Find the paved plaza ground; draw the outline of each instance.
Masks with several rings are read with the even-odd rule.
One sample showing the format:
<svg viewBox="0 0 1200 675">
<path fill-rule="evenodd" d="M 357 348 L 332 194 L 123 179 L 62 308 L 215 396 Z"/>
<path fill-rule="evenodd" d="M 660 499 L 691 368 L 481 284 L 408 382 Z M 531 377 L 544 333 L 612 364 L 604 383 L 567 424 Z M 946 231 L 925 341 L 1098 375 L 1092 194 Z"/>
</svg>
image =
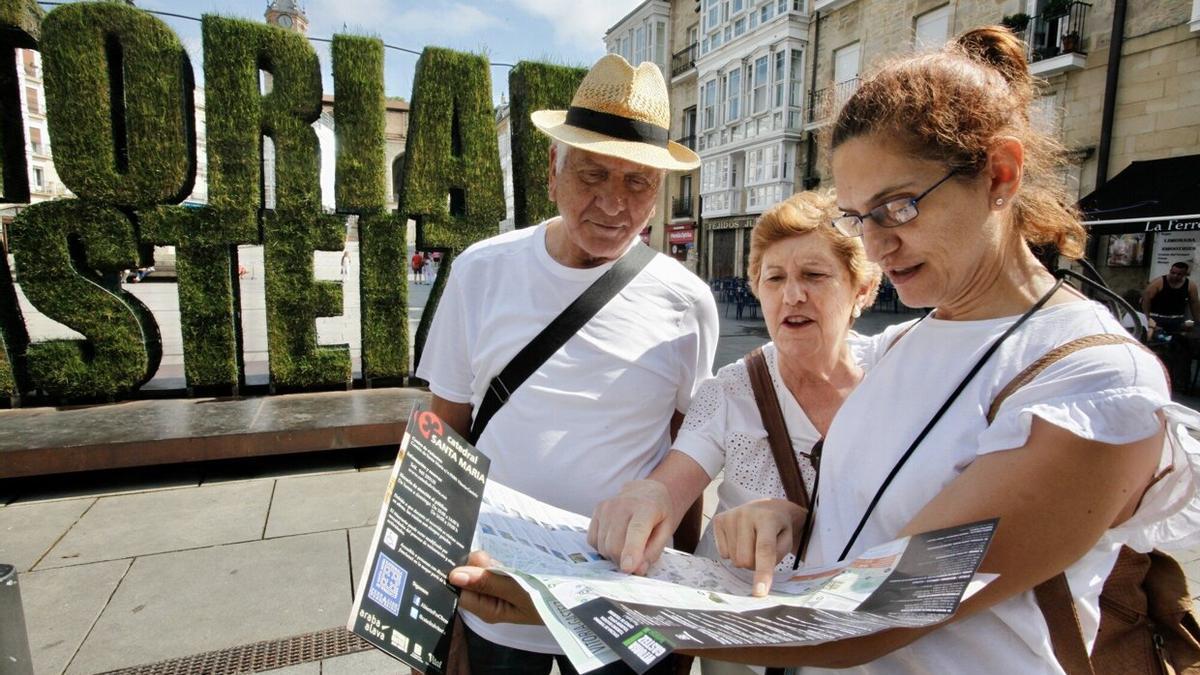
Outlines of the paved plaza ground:
<svg viewBox="0 0 1200 675">
<path fill-rule="evenodd" d="M 0 482 L 0 561 L 17 566 L 36 674 L 97 673 L 344 625 L 385 487 L 394 449 L 373 449 L 130 470 Z M 165 361 L 156 382 L 165 387 L 182 374 L 177 319 L 171 327 L 172 284 L 145 282 L 129 289 L 153 307 L 163 323 Z M 768 339 L 761 318 L 736 319 L 723 304 L 717 366 L 727 364 Z M 278 673 L 317 674 L 402 672 L 396 662 L 378 652 L 369 651 L 286 668 Z M 323 342 L 348 342 L 357 357 L 356 256 L 349 276 L 345 318 L 320 321 Z M 261 266 L 247 274 L 246 325 L 262 320 Z M 867 312 L 856 327 L 866 334 L 917 315 L 913 313 Z M 410 319 L 414 330 L 430 286 L 411 285 Z M 1195 588 L 1200 589 L 1200 550 L 1180 555 Z M 265 344 L 247 337 L 247 363 L 265 363 Z M 337 255 L 328 260 L 318 259 L 318 277 L 340 278 Z M 37 325 L 40 336 L 63 330 L 44 322 Z M 708 512 L 715 508 L 714 484 L 707 495 Z"/>
</svg>

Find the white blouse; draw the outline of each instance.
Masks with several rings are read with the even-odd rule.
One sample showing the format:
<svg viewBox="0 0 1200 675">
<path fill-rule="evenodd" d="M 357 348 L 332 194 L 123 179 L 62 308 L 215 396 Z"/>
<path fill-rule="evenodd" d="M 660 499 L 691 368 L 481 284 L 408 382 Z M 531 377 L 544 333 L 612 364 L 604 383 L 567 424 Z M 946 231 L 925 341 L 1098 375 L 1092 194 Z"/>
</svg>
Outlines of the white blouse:
<svg viewBox="0 0 1200 675">
<path fill-rule="evenodd" d="M 754 397 L 744 358 L 719 369 L 716 376 L 702 384 L 693 399 L 673 447 L 699 463 L 712 479 L 725 469 L 724 479 L 718 488 L 717 514 L 753 500 L 768 498 L 787 499 Z M 821 436 L 781 379 L 778 363 L 779 353 L 772 342 L 762 347 L 806 489 L 811 496 L 816 475 L 808 454 Z M 714 559 L 718 557 L 712 530 L 709 526 L 698 545 L 697 554 Z M 852 332 L 848 340 L 857 361 L 861 361 L 857 353 L 869 339 Z M 790 553 L 778 566 L 779 571 L 792 570 L 794 557 Z"/>
<path fill-rule="evenodd" d="M 1089 649 L 1098 630 L 1099 594 L 1123 543 L 1139 550 L 1191 547 L 1200 541 L 1200 446 L 1187 431 L 1200 429 L 1200 414 L 1171 401 L 1162 365 L 1142 348 L 1127 344 L 1084 348 L 1056 362 L 1007 398 L 990 426 L 984 416 L 998 392 L 1022 370 L 1055 347 L 1076 338 L 1099 333 L 1120 333 L 1123 329 L 1106 309 L 1093 302 L 1074 302 L 1041 309 L 998 350 L 925 439 L 885 493 L 849 555 L 894 538 L 931 499 L 981 455 L 1023 447 L 1035 416 L 1082 438 L 1122 445 L 1155 435 L 1166 417 L 1167 431 L 1158 469 L 1174 468 L 1148 491 L 1133 518 L 1108 532 L 1066 572 Z M 984 351 L 1017 317 L 977 321 L 946 321 L 927 317 L 887 348 L 909 324 L 889 327 L 863 352 L 869 372 L 837 414 L 824 444 L 818 506 L 807 564 L 834 563 L 873 496 L 898 459 Z M 996 673 L 1062 673 L 1050 647 L 1048 630 L 1031 592 L 1025 592 L 966 619 L 948 625 L 870 664 L 847 670 L 802 669 L 802 673 Z"/>
</svg>

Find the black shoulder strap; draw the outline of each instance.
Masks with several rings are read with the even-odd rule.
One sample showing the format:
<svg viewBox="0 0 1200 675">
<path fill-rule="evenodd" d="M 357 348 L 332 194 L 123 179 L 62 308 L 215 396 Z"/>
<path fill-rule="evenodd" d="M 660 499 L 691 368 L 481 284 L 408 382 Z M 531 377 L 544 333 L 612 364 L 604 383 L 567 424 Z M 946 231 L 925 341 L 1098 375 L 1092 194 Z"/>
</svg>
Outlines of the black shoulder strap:
<svg viewBox="0 0 1200 675">
<path fill-rule="evenodd" d="M 863 528 L 889 486 L 923 440 L 968 385 L 1002 344 L 1025 322 L 1035 313 L 1062 287 L 1064 280 L 1060 277 L 1055 284 L 1006 331 L 992 343 L 925 426 L 896 463 L 871 500 L 838 559 L 840 561 L 844 560 L 857 540 Z"/>
<path fill-rule="evenodd" d="M 477 442 L 487 424 L 517 388 L 573 336 L 603 307 L 625 287 L 656 255 L 655 251 L 642 243 L 639 243 L 593 283 L 520 351 L 491 381 L 472 423 L 468 440 L 472 443 Z"/>
</svg>

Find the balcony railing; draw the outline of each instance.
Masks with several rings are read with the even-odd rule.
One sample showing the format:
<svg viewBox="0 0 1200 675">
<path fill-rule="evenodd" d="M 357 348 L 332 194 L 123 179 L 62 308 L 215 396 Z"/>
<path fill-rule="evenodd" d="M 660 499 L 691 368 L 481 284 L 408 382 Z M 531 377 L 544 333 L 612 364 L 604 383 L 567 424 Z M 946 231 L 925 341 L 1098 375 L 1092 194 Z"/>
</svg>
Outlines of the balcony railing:
<svg viewBox="0 0 1200 675">
<path fill-rule="evenodd" d="M 1028 56 L 1030 63 L 1066 54 L 1086 54 L 1083 44 L 1087 12 L 1091 5 L 1084 2 L 1076 1 L 1064 4 L 1061 11 L 1047 12 L 1037 16 L 1031 17 L 1024 31 L 1023 37 L 1028 46 L 1029 52 Z"/>
<path fill-rule="evenodd" d="M 690 196 L 677 196 L 672 199 L 672 206 L 671 213 L 673 218 L 678 218 L 693 217 L 695 212 L 694 209 L 694 199 Z"/>
<path fill-rule="evenodd" d="M 690 69 L 695 68 L 695 60 L 698 54 L 698 43 L 694 42 L 692 44 L 672 56 L 671 71 L 671 76 L 675 77 L 685 73 Z"/>
<path fill-rule="evenodd" d="M 860 84 L 860 79 L 856 77 L 828 87 L 817 90 L 809 96 L 808 117 L 808 123 L 814 123 L 828 119 L 856 92 Z"/>
<path fill-rule="evenodd" d="M 680 137 L 676 142 L 692 150 L 696 150 L 696 138 L 695 134 L 691 134 L 686 136 Z"/>
</svg>

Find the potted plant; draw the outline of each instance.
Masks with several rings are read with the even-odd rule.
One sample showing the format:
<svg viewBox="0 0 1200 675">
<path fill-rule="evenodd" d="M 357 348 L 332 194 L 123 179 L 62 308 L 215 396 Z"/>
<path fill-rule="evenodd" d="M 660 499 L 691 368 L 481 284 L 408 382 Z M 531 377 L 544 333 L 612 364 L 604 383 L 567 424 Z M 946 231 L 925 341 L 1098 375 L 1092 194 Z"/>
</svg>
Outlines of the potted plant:
<svg viewBox="0 0 1200 675">
<path fill-rule="evenodd" d="M 1019 35 L 1024 33 L 1028 26 L 1031 17 L 1025 13 L 1017 13 L 1012 15 L 1005 15 L 1001 21 L 1001 25 L 1007 27 L 1014 33 Z"/>
<path fill-rule="evenodd" d="M 1044 6 L 1042 14 L 1046 19 L 1068 15 L 1074 0 L 1049 0 Z"/>
<path fill-rule="evenodd" d="M 1076 30 L 1063 35 L 1061 40 L 1062 46 L 1062 52 L 1067 53 L 1078 53 L 1080 45 L 1080 35 Z"/>
</svg>

